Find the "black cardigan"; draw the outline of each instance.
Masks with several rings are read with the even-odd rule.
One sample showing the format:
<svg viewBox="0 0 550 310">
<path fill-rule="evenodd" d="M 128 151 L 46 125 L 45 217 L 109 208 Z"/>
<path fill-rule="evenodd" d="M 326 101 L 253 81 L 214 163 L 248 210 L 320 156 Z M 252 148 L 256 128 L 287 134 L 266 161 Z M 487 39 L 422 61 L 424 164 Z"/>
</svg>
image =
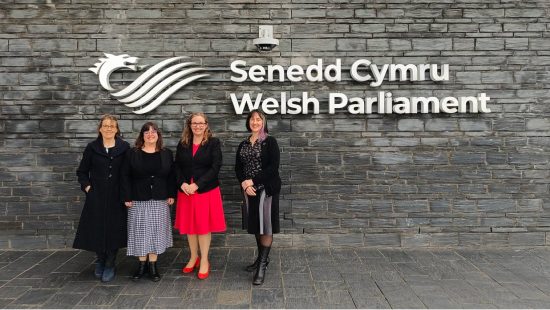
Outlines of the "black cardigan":
<svg viewBox="0 0 550 310">
<path fill-rule="evenodd" d="M 176 198 L 176 193 L 173 169 L 174 170 L 173 154 L 171 150 L 166 148 L 160 152 L 162 167 L 156 174 L 152 175 L 148 174 L 144 169 L 142 160 L 143 156 L 143 151 L 138 149 L 137 153 L 134 148 L 130 148 L 126 153 L 126 157 L 122 167 L 121 176 L 121 191 L 120 198 L 122 202 L 156 200 L 162 200 L 170 198 Z"/>
<path fill-rule="evenodd" d="M 262 169 L 252 180 L 254 184 L 263 184 L 266 190 L 266 194 L 270 196 L 275 195 L 280 193 L 281 185 L 281 180 L 278 172 L 280 161 L 280 151 L 276 139 L 268 135 L 261 145 L 261 155 Z M 247 140 L 241 142 L 236 153 L 236 158 L 235 171 L 240 184 L 246 179 L 243 169 L 245 164 L 241 160 L 240 153 L 243 146 L 249 139 L 248 137 Z"/>
<path fill-rule="evenodd" d="M 199 147 L 194 157 L 192 144 L 185 148 L 182 143 L 178 143 L 176 154 L 175 167 L 177 178 L 177 189 L 182 192 L 181 187 L 184 183 L 191 184 L 191 177 L 193 181 L 198 187 L 197 193 L 205 193 L 219 186 L 218 175 L 223 162 L 221 148 L 219 139 L 214 137 L 210 137 L 207 143 Z"/>
</svg>

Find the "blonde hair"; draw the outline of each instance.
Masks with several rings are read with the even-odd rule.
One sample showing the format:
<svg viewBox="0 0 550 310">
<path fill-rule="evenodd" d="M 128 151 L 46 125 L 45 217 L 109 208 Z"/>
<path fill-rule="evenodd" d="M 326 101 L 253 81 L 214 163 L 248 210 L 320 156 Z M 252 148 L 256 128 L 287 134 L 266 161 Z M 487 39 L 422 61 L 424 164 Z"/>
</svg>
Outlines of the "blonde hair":
<svg viewBox="0 0 550 310">
<path fill-rule="evenodd" d="M 116 134 L 117 137 L 121 137 L 121 132 L 119 127 L 117 118 L 114 116 L 110 114 L 107 114 L 103 115 L 98 125 L 97 134 L 99 138 L 101 135 L 100 129 L 101 129 L 104 120 L 110 120 L 115 122 L 117 131 Z"/>
<path fill-rule="evenodd" d="M 202 142 L 200 143 L 203 145 L 207 143 L 209 138 L 213 136 L 213 135 L 208 125 L 208 119 L 205 114 L 204 114 L 200 112 L 195 112 L 190 115 L 186 121 L 185 127 L 182 134 L 181 138 L 181 142 L 184 147 L 189 147 L 192 142 L 193 138 L 193 133 L 190 127 L 191 127 L 191 122 L 194 117 L 199 116 L 205 119 L 206 126 Z"/>
</svg>

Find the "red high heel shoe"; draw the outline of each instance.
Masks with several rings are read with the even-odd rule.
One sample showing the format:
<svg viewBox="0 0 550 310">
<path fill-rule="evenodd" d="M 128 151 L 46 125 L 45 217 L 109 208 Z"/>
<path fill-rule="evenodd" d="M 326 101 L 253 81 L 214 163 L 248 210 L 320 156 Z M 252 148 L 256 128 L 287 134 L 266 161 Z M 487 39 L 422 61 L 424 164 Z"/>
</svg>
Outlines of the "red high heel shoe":
<svg viewBox="0 0 550 310">
<path fill-rule="evenodd" d="M 209 261 L 208 264 L 208 269 L 206 273 L 200 273 L 199 271 L 198 275 L 199 280 L 200 279 L 204 279 L 208 277 L 209 276 L 210 266 Z"/>
<path fill-rule="evenodd" d="M 199 267 L 200 259 L 200 257 L 197 257 L 196 261 L 193 267 L 188 268 L 186 267 L 183 269 L 183 273 L 188 274 L 186 273 L 191 273 L 194 269 L 195 268 Z"/>
</svg>

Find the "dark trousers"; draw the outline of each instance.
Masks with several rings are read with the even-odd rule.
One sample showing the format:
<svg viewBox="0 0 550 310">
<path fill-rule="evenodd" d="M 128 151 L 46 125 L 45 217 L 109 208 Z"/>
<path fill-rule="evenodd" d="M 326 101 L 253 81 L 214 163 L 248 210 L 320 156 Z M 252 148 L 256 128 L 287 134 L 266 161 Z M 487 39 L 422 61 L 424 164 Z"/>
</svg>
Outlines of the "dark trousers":
<svg viewBox="0 0 550 310">
<path fill-rule="evenodd" d="M 96 254 L 98 258 L 98 262 L 102 262 L 103 263 L 105 267 L 113 267 L 115 266 L 115 262 L 118 251 L 118 249 L 113 251 L 100 252 L 96 252 Z"/>
</svg>

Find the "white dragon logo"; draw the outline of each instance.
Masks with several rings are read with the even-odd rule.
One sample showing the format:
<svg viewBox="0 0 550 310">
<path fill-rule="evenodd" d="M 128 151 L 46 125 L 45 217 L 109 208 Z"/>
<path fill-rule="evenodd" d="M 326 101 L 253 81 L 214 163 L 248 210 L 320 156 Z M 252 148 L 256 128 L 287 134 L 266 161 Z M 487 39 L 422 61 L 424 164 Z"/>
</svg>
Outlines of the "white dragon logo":
<svg viewBox="0 0 550 310">
<path fill-rule="evenodd" d="M 137 114 L 143 114 L 151 111 L 160 105 L 175 92 L 191 82 L 210 75 L 208 74 L 199 74 L 188 77 L 172 85 L 171 84 L 187 75 L 203 70 L 203 68 L 191 68 L 174 73 L 182 68 L 191 66 L 197 64 L 193 62 L 185 62 L 176 64 L 164 69 L 168 65 L 188 57 L 182 56 L 170 58 L 155 65 L 149 69 L 124 89 L 117 91 L 110 85 L 109 79 L 111 74 L 118 69 L 125 68 L 135 71 L 145 68 L 148 65 L 142 66 L 137 65 L 139 58 L 130 56 L 125 54 L 116 56 L 112 54 L 105 53 L 106 58 L 100 58 L 101 63 L 96 63 L 94 68 L 88 69 L 98 75 L 101 86 L 112 93 L 109 94 L 127 106 L 132 108 L 143 107 L 133 112 Z"/>
</svg>

